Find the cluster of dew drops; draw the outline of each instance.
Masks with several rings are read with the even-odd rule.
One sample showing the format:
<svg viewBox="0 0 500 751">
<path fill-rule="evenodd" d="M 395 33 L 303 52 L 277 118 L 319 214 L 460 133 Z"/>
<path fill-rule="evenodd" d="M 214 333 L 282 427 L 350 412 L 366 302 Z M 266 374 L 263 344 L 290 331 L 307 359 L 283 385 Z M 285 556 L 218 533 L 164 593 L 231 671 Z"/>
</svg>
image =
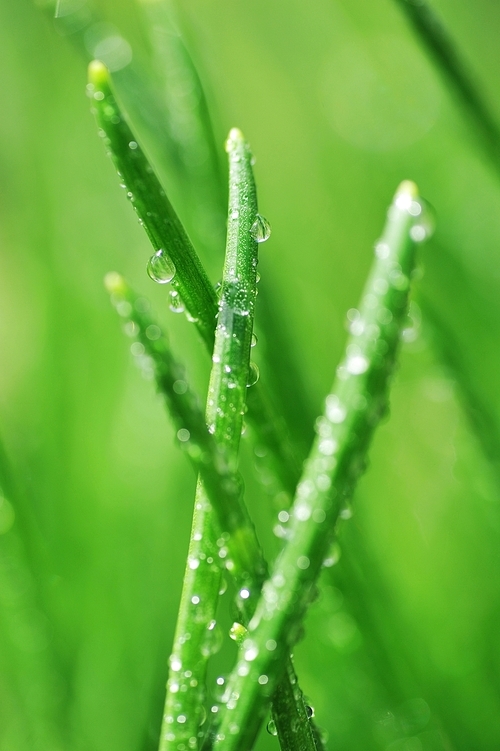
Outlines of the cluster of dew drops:
<svg viewBox="0 0 500 751">
<path fill-rule="evenodd" d="M 147 275 L 155 282 L 162 285 L 170 283 L 174 280 L 176 273 L 176 267 L 166 250 L 160 248 L 150 258 L 147 264 Z M 271 226 L 267 219 L 258 213 L 249 231 L 253 239 L 260 244 L 268 240 L 271 234 Z M 187 312 L 178 289 L 171 289 L 169 293 L 170 300 L 169 305 L 170 310 L 175 313 Z M 250 365 L 249 377 L 247 387 L 254 385 L 258 381 L 260 376 L 258 367 L 253 361 Z M 253 333 L 251 346 L 255 347 L 257 343 L 257 337 Z M 231 212 L 230 219 L 238 218 L 238 212 Z M 220 291 L 221 283 L 219 282 L 215 287 L 216 292 Z M 188 315 L 188 321 L 197 322 L 194 318 Z M 257 273 L 257 282 L 261 279 Z"/>
</svg>

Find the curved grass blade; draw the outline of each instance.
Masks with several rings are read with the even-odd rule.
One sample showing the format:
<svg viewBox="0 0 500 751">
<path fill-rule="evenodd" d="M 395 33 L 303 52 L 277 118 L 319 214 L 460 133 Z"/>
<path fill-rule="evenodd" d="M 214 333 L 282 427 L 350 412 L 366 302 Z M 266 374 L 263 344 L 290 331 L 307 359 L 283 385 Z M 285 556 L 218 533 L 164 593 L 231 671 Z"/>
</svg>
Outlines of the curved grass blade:
<svg viewBox="0 0 500 751">
<path fill-rule="evenodd" d="M 90 93 L 100 131 L 134 207 L 156 251 L 165 250 L 173 263 L 175 273 L 170 283 L 179 294 L 188 315 L 194 322 L 211 356 L 213 349 L 218 301 L 216 294 L 190 241 L 150 164 L 130 128 L 111 90 L 109 73 L 103 64 L 96 61 L 89 66 Z M 257 384 L 248 395 L 249 418 L 259 441 L 267 450 L 266 460 L 270 469 L 288 493 L 292 495 L 299 472 L 285 432 L 274 415 L 270 404 L 261 385 Z"/>
<path fill-rule="evenodd" d="M 469 72 L 456 43 L 438 16 L 425 0 L 395 0 L 409 20 L 424 47 L 432 57 L 446 81 L 451 85 L 464 112 L 474 126 L 477 136 L 487 156 L 492 160 L 496 170 L 500 170 L 500 128 L 487 102 L 484 98 L 477 84 Z"/>
<path fill-rule="evenodd" d="M 366 461 L 366 454 L 374 429 L 387 408 L 388 381 L 394 366 L 400 333 L 407 309 L 409 281 L 414 265 L 414 238 L 423 239 L 420 224 L 416 232 L 415 219 L 422 211 L 415 184 L 406 182 L 399 187 L 389 213 L 382 239 L 376 246 L 376 260 L 364 291 L 360 310 L 347 345 L 345 360 L 338 369 L 333 390 L 326 400 L 325 413 L 317 423 L 317 435 L 297 491 L 292 513 L 290 535 L 269 579 L 265 582 L 256 612 L 249 625 L 248 636 L 242 644 L 237 665 L 228 682 L 228 699 L 221 713 L 221 723 L 214 748 L 226 751 L 252 747 L 268 702 L 283 672 L 284 656 L 296 641 L 311 592 L 334 536 L 335 524 L 349 500 Z"/>
</svg>

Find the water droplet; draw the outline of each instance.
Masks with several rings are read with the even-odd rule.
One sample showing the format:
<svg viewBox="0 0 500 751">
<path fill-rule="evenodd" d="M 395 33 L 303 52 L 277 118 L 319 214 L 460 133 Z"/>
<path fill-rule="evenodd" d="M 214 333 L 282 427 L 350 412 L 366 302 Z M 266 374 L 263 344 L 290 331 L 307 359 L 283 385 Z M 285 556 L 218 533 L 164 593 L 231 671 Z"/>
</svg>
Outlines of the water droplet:
<svg viewBox="0 0 500 751">
<path fill-rule="evenodd" d="M 435 228 L 435 213 L 433 208 L 424 200 L 420 198 L 418 202 L 415 202 L 416 206 L 420 207 L 420 211 L 413 213 L 410 211 L 415 218 L 415 222 L 410 230 L 410 236 L 414 242 L 420 243 L 428 239 L 433 235 Z"/>
<path fill-rule="evenodd" d="M 254 641 L 250 639 L 246 639 L 243 643 L 244 651 L 244 660 L 251 661 L 255 660 L 259 653 L 259 650 L 257 645 Z"/>
<path fill-rule="evenodd" d="M 266 649 L 269 651 L 273 651 L 275 650 L 277 646 L 277 642 L 273 639 L 270 639 L 266 641 Z"/>
<path fill-rule="evenodd" d="M 154 341 L 158 340 L 159 339 L 161 335 L 161 331 L 159 327 L 154 324 L 150 324 L 146 329 L 146 336 L 149 340 Z"/>
<path fill-rule="evenodd" d="M 305 570 L 309 568 L 310 562 L 309 558 L 306 556 L 300 556 L 297 560 L 297 565 L 301 570 Z"/>
<path fill-rule="evenodd" d="M 145 349 L 144 345 L 140 342 L 135 342 L 131 345 L 130 350 L 133 356 L 137 357 L 141 357 L 145 353 Z"/>
<path fill-rule="evenodd" d="M 178 440 L 183 443 L 188 442 L 190 439 L 190 431 L 184 428 L 183 428 L 179 430 L 178 429 L 177 436 Z"/>
<path fill-rule="evenodd" d="M 255 333 L 252 334 L 251 342 L 251 346 L 252 348 L 256 346 L 258 342 L 258 339 Z"/>
<path fill-rule="evenodd" d="M 347 361 L 346 366 L 348 372 L 353 375 L 360 375 L 364 373 L 369 368 L 369 363 L 367 359 L 364 355 L 360 354 L 356 354 L 349 357 Z"/>
<path fill-rule="evenodd" d="M 221 648 L 223 640 L 223 635 L 215 620 L 211 620 L 207 625 L 206 638 L 200 649 L 204 657 L 208 657 L 217 653 Z"/>
<path fill-rule="evenodd" d="M 267 732 L 271 735 L 276 737 L 278 734 L 277 728 L 275 723 L 274 720 L 270 720 L 266 726 Z"/>
<path fill-rule="evenodd" d="M 239 641 L 247 634 L 247 630 L 241 623 L 235 622 L 231 627 L 229 633 L 230 638 L 235 641 Z"/>
<path fill-rule="evenodd" d="M 183 313 L 185 309 L 182 300 L 178 291 L 176 290 L 170 290 L 169 295 L 169 308 L 172 312 L 177 313 Z"/>
<path fill-rule="evenodd" d="M 186 381 L 181 379 L 177 380 L 173 383 L 173 390 L 176 394 L 181 395 L 182 395 L 186 393 L 188 389 L 188 385 Z"/>
<path fill-rule="evenodd" d="M 169 282 L 174 278 L 176 271 L 174 264 L 168 255 L 164 250 L 160 249 L 149 260 L 147 267 L 147 273 L 152 280 L 160 284 L 164 284 Z"/>
<path fill-rule="evenodd" d="M 254 362 L 250 363 L 249 374 L 247 383 L 247 387 L 250 387 L 256 384 L 260 376 L 260 372 L 258 367 Z"/>
<path fill-rule="evenodd" d="M 350 505 L 347 505 L 341 510 L 339 515 L 341 519 L 347 520 L 351 518 L 352 518 L 353 513 L 352 509 Z"/>
<path fill-rule="evenodd" d="M 249 598 L 250 596 L 250 591 L 246 588 L 242 588 L 239 592 L 239 596 L 240 598 L 245 600 Z"/>
<path fill-rule="evenodd" d="M 315 715 L 315 711 L 313 707 L 309 705 L 306 705 L 306 709 L 307 717 L 309 718 L 313 718 Z"/>
<path fill-rule="evenodd" d="M 339 424 L 343 422 L 347 414 L 346 409 L 340 402 L 339 398 L 335 395 L 331 394 L 326 398 L 326 413 L 328 418 L 331 422 L 335 424 Z"/>
<path fill-rule="evenodd" d="M 260 675 L 258 679 L 258 683 L 261 685 L 265 685 L 267 684 L 269 680 L 267 675 L 263 674 L 264 675 Z"/>
<path fill-rule="evenodd" d="M 200 597 L 196 595 L 194 595 L 191 599 L 191 603 L 195 605 L 198 605 L 200 602 Z"/>
<path fill-rule="evenodd" d="M 256 242 L 260 243 L 264 242 L 268 240 L 271 234 L 271 227 L 268 221 L 261 215 L 258 213 L 254 222 L 251 227 L 250 232 L 253 238 Z"/>
<path fill-rule="evenodd" d="M 379 259 L 384 260 L 388 258 L 390 254 L 390 248 L 388 244 L 382 242 L 378 242 L 375 247 L 375 254 Z"/>
<path fill-rule="evenodd" d="M 130 150 L 135 150 L 139 147 L 138 146 L 137 142 L 133 141 L 132 141 L 128 143 Z"/>
<path fill-rule="evenodd" d="M 339 544 L 335 541 L 332 545 L 330 549 L 329 555 L 324 560 L 322 565 L 326 568 L 329 568 L 337 564 L 341 555 L 341 549 Z"/>
</svg>

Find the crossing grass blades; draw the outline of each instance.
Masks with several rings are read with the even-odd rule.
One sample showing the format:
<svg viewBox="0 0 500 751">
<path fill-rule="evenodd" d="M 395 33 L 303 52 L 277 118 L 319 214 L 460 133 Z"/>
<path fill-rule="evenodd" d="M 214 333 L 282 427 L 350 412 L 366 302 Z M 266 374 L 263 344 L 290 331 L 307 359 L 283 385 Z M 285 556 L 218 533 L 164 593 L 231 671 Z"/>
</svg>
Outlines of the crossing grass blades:
<svg viewBox="0 0 500 751">
<path fill-rule="evenodd" d="M 222 751 L 248 751 L 271 710 L 270 732 L 277 735 L 282 751 L 313 751 L 324 748 L 322 736 L 300 688 L 291 657 L 321 571 L 334 541 L 339 518 L 347 518 L 355 485 L 364 468 L 371 438 L 388 405 L 390 381 L 396 362 L 402 329 L 406 325 L 416 246 L 429 235 L 425 206 L 414 183 L 405 180 L 396 190 L 358 308 L 351 310 L 350 333 L 344 356 L 316 424 L 316 436 L 299 480 L 279 417 L 273 414 L 265 388 L 251 359 L 256 302 L 258 251 L 271 232 L 267 220 L 259 214 L 250 147 L 239 129 L 231 129 L 225 146 L 229 165 L 229 191 L 226 252 L 220 289 L 216 293 L 197 253 L 118 102 L 106 67 L 97 60 L 90 64 L 88 90 L 100 134 L 133 207 L 153 246 L 147 270 L 152 279 L 168 288 L 171 307 L 186 314 L 200 335 L 212 364 L 205 409 L 189 383 L 188 373 L 142 295 L 137 295 L 117 272 L 105 277 L 114 307 L 140 345 L 176 428 L 179 445 L 197 476 L 191 536 L 170 666 L 159 743 L 159 751 L 186 751 L 212 747 Z M 239 453 L 244 414 L 251 427 L 250 438 L 263 447 L 277 484 L 294 500 L 286 512 L 288 523 L 278 559 L 266 562 L 245 503 L 242 479 L 239 474 Z M 235 621 L 230 635 L 237 643 L 238 655 L 219 703 L 207 707 L 207 669 L 221 638 L 216 618 L 225 575 L 232 578 L 236 590 Z"/>
</svg>

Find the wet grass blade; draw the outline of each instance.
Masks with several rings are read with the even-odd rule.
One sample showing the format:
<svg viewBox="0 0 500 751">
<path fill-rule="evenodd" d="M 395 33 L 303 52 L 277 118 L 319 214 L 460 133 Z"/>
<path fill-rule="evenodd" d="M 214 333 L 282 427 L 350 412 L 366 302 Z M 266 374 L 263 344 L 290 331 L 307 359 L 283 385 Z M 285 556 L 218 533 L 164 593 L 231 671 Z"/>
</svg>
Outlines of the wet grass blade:
<svg viewBox="0 0 500 751">
<path fill-rule="evenodd" d="M 144 300 L 136 297 L 119 274 L 109 274 L 106 282 L 117 310 L 133 324 L 132 333 L 136 334 L 154 363 L 157 383 L 165 395 L 178 429 L 178 436 L 203 480 L 198 483 L 191 542 L 173 654 L 160 748 L 164 750 L 182 742 L 193 744 L 197 737 L 200 714 L 200 698 L 211 644 L 213 644 L 219 575 L 216 561 L 223 557 L 239 591 L 238 606 L 243 623 L 247 624 L 254 611 L 267 568 L 251 522 L 239 497 L 241 487 L 236 478 L 238 452 L 246 400 L 256 291 L 257 230 L 260 226 L 249 149 L 239 131 L 233 130 L 228 141 L 230 164 L 230 192 L 228 241 L 206 415 L 210 433 L 206 430 L 198 401 L 189 388 L 183 367 L 173 359 L 166 337 L 144 308 Z M 278 694 L 274 714 L 283 749 L 315 749 L 314 729 L 290 662 L 288 673 Z M 209 499 L 214 503 L 218 523 L 212 519 Z M 218 537 L 217 526 L 222 532 L 220 551 L 215 543 Z"/>
<path fill-rule="evenodd" d="M 414 184 L 406 182 L 397 190 L 381 240 L 376 247 L 376 260 L 364 291 L 360 309 L 352 318 L 351 336 L 348 342 L 345 359 L 338 369 L 335 384 L 326 401 L 324 414 L 317 422 L 317 435 L 298 487 L 291 515 L 289 537 L 269 579 L 264 584 L 263 593 L 240 650 L 238 663 L 229 680 L 227 704 L 221 712 L 221 722 L 215 747 L 225 751 L 252 747 L 268 703 L 282 674 L 286 652 L 293 647 L 300 631 L 303 617 L 315 583 L 334 537 L 335 524 L 351 497 L 356 483 L 365 465 L 367 451 L 374 429 L 387 408 L 388 381 L 394 367 L 401 329 L 407 310 L 409 282 L 414 265 L 414 239 L 423 240 L 425 236 L 422 207 Z"/>
<path fill-rule="evenodd" d="M 154 262 L 162 281 L 170 278 L 170 284 L 181 300 L 188 316 L 195 324 L 210 354 L 213 350 L 218 300 L 199 259 L 183 227 L 153 169 L 131 130 L 112 92 L 109 73 L 104 65 L 96 61 L 89 66 L 89 92 L 102 137 L 118 171 L 120 178 L 156 252 Z M 287 492 L 292 496 L 298 474 L 298 468 L 285 431 L 274 414 L 264 390 L 259 383 L 248 396 L 249 416 L 257 441 L 266 448 L 266 460 L 270 469 Z"/>
<path fill-rule="evenodd" d="M 93 109 L 103 138 L 117 169 L 128 196 L 155 250 L 155 255 L 152 260 L 151 274 L 161 283 L 170 283 L 173 289 L 179 294 L 187 312 L 195 322 L 202 337 L 208 345 L 212 347 L 215 310 L 215 293 L 196 253 L 179 219 L 143 151 L 135 139 L 111 90 L 109 72 L 102 63 L 95 61 L 89 67 L 89 94 L 93 100 Z"/>
<path fill-rule="evenodd" d="M 230 163 L 229 227 L 212 366 L 206 408 L 207 431 L 213 436 L 225 464 L 232 473 L 236 473 L 250 367 L 250 354 L 256 292 L 257 243 L 249 231 L 256 218 L 256 193 L 251 173 L 249 149 L 241 133 L 233 129 L 228 140 Z M 219 586 L 201 589 L 207 578 L 198 558 L 188 561 L 176 632 L 177 650 L 172 654 L 160 747 L 160 751 L 173 751 L 183 742 L 194 748 L 199 725 L 200 701 L 193 708 L 193 695 L 180 693 L 178 680 L 187 667 L 192 674 L 191 662 L 198 665 L 205 657 L 205 665 L 211 651 L 196 644 L 199 631 L 214 629 Z M 263 557 L 254 535 L 254 550 L 248 544 L 248 527 L 228 531 L 217 542 L 216 523 L 202 482 L 199 478 L 196 495 L 191 554 L 207 553 L 202 547 L 207 544 L 212 547 L 212 567 L 223 560 L 227 569 L 235 575 L 236 582 L 248 582 L 248 593 L 259 590 L 264 576 Z M 239 569 L 242 558 L 244 569 Z M 242 202 L 243 192 L 246 200 Z"/>
<path fill-rule="evenodd" d="M 395 0 L 407 17 L 419 39 L 434 61 L 445 79 L 451 86 L 464 112 L 474 126 L 477 136 L 488 158 L 492 160 L 496 170 L 500 172 L 500 128 L 488 104 L 471 74 L 453 38 L 437 14 L 425 0 Z"/>
</svg>

